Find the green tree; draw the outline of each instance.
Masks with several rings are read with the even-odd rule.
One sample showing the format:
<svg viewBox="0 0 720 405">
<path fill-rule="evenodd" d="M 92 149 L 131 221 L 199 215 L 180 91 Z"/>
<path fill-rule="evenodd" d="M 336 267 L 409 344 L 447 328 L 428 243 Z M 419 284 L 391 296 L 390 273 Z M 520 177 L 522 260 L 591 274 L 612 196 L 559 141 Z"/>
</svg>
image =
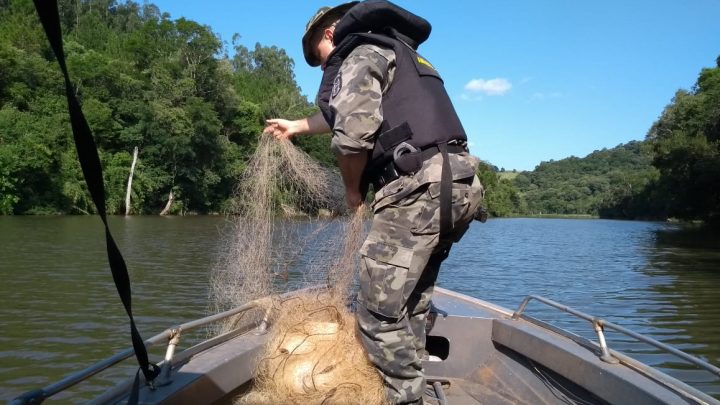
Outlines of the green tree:
<svg viewBox="0 0 720 405">
<path fill-rule="evenodd" d="M 656 186 L 667 195 L 664 208 L 668 215 L 688 220 L 700 219 L 715 223 L 720 222 L 720 190 L 717 186 L 717 180 L 720 176 L 720 64 L 716 67 L 703 69 L 692 91 L 680 90 L 648 132 L 647 139 L 652 143 L 655 156 L 652 164 L 661 172 Z"/>
<path fill-rule="evenodd" d="M 496 217 L 500 217 L 520 214 L 524 208 L 524 203 L 521 199 L 517 189 L 511 181 L 507 179 L 499 179 L 497 172 L 497 167 L 486 162 L 480 161 L 477 172 L 478 177 L 485 188 L 485 198 L 484 205 L 489 214 Z"/>
<path fill-rule="evenodd" d="M 534 214 L 573 214 L 610 216 L 628 218 L 623 213 L 630 214 L 630 210 L 614 206 L 622 203 L 627 203 L 629 197 L 638 193 L 656 177 L 656 170 L 651 166 L 652 158 L 652 150 L 646 143 L 634 141 L 614 148 L 596 151 L 583 158 L 571 157 L 556 161 L 543 162 L 530 172 L 522 172 L 512 180 L 520 195 L 519 209 L 521 213 Z M 656 210 L 647 214 L 642 217 L 649 217 L 658 214 Z"/>
<path fill-rule="evenodd" d="M 94 134 L 104 168 L 109 213 L 121 212 L 130 162 L 129 155 L 135 146 L 141 149 L 132 192 L 133 212 L 150 213 L 160 211 L 171 189 L 179 198 L 179 210 L 206 212 L 216 211 L 230 195 L 235 181 L 252 149 L 262 126 L 264 104 L 247 101 L 235 92 L 235 72 L 230 61 L 222 55 L 222 41 L 207 27 L 186 19 L 172 20 L 152 4 L 140 5 L 131 1 L 118 4 L 112 0 L 60 1 L 59 6 L 68 65 L 75 89 Z M 7 0 L 0 9 L 0 174 L 0 213 L 93 213 L 83 181 L 69 130 L 63 82 L 30 0 Z"/>
</svg>

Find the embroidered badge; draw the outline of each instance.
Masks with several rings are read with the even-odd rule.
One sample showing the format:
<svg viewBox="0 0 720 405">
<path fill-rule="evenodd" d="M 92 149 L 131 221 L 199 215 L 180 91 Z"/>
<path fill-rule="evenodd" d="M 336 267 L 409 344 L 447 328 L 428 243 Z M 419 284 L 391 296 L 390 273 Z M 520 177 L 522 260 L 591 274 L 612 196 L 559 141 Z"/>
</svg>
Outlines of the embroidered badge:
<svg viewBox="0 0 720 405">
<path fill-rule="evenodd" d="M 425 65 L 433 70 L 436 70 L 432 64 L 421 56 L 417 55 L 417 61 L 422 64 Z"/>
<path fill-rule="evenodd" d="M 340 91 L 342 87 L 342 82 L 341 75 L 339 72 L 338 74 L 334 80 L 333 85 L 331 96 L 333 98 L 337 96 L 337 95 Z"/>
</svg>

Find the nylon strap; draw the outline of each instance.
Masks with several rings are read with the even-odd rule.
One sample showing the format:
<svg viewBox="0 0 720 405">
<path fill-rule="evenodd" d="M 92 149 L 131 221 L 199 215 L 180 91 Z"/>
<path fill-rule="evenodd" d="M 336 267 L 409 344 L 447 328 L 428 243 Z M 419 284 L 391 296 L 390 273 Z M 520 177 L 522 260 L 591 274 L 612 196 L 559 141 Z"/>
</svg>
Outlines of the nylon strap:
<svg viewBox="0 0 720 405">
<path fill-rule="evenodd" d="M 109 229 L 106 212 L 105 192 L 102 169 L 96 145 L 90 129 L 82 111 L 73 89 L 65 62 L 59 18 L 57 0 L 33 0 L 35 6 L 48 39 L 62 71 L 64 77 L 68 106 L 75 145 L 85 180 L 95 206 L 105 228 L 107 254 L 112 275 L 116 288 L 130 321 L 132 342 L 136 358 L 146 381 L 151 382 L 160 373 L 158 366 L 149 362 L 146 348 L 143 340 L 136 326 L 132 313 L 131 291 L 129 277 L 125 261 Z M 137 400 L 137 395 L 131 395 L 131 399 Z M 139 378 L 137 373 L 136 384 Z"/>
<path fill-rule="evenodd" d="M 443 143 L 437 144 L 443 159 L 442 168 L 440 190 L 440 240 L 444 239 L 454 227 L 452 219 L 452 174 L 447 147 L 447 143 Z"/>
</svg>

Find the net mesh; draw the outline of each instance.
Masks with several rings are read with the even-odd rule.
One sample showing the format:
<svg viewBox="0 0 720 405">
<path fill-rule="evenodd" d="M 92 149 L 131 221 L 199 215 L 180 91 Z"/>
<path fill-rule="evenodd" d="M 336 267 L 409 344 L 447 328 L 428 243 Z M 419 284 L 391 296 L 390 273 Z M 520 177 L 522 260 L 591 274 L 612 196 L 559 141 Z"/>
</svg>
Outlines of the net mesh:
<svg viewBox="0 0 720 405">
<path fill-rule="evenodd" d="M 358 251 L 365 236 L 364 211 L 342 216 L 342 183 L 339 174 L 322 166 L 288 141 L 278 141 L 264 134 L 236 189 L 229 212 L 225 251 L 212 273 L 210 294 L 211 310 L 217 312 L 234 308 L 253 300 L 270 297 L 266 308 L 242 315 L 244 320 L 256 321 L 258 317 L 267 317 L 270 327 L 268 343 L 258 360 L 255 380 L 252 391 L 238 399 L 238 403 L 359 404 L 381 404 L 385 402 L 382 382 L 357 337 L 356 322 L 348 309 L 356 284 Z M 231 319 L 218 327 L 217 334 L 236 328 L 240 319 Z M 298 290 L 296 294 L 284 294 Z"/>
</svg>

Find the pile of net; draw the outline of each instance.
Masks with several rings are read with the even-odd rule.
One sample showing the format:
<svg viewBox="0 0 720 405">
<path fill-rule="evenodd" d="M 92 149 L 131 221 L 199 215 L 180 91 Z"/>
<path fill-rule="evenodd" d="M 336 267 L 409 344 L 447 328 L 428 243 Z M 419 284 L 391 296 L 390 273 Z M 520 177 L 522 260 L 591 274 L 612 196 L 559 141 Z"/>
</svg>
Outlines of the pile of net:
<svg viewBox="0 0 720 405">
<path fill-rule="evenodd" d="M 385 401 L 382 382 L 375 368 L 368 362 L 366 353 L 357 339 L 355 321 L 351 313 L 326 293 L 310 293 L 290 298 L 279 303 L 276 310 L 283 314 L 277 318 L 264 354 L 259 361 L 254 390 L 238 402 L 247 404 L 381 404 Z"/>
<path fill-rule="evenodd" d="M 228 222 L 226 251 L 211 276 L 211 310 L 216 312 L 231 309 L 251 301 L 266 297 L 261 308 L 228 321 L 215 332 L 220 333 L 234 329 L 243 324 L 265 319 L 269 326 L 267 345 L 257 360 L 256 377 L 251 391 L 237 399 L 240 404 L 382 404 L 386 400 L 380 376 L 370 363 L 356 333 L 356 323 L 349 307 L 354 288 L 359 249 L 365 234 L 363 211 L 339 216 L 344 208 L 342 183 L 339 174 L 322 166 L 287 141 L 279 141 L 263 135 L 236 189 Z"/>
</svg>

